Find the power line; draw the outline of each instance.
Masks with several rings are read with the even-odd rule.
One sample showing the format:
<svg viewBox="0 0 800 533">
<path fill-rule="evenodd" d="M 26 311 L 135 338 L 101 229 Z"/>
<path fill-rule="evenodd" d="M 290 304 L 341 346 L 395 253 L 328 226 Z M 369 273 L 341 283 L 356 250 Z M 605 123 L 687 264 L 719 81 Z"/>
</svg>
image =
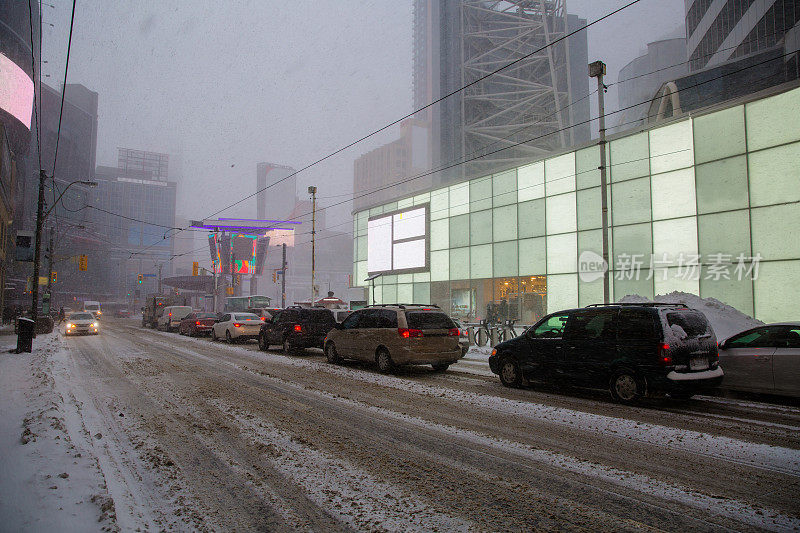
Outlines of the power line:
<svg viewBox="0 0 800 533">
<path fill-rule="evenodd" d="M 53 167 L 53 180 L 55 176 L 56 164 L 57 159 L 61 128 L 66 88 L 70 55 L 72 37 L 73 33 L 74 19 L 76 4 L 76 0 L 73 0 L 72 7 L 70 27 L 68 41 L 68 46 L 65 64 L 64 79 L 62 89 L 59 117 L 54 154 Z"/>
</svg>

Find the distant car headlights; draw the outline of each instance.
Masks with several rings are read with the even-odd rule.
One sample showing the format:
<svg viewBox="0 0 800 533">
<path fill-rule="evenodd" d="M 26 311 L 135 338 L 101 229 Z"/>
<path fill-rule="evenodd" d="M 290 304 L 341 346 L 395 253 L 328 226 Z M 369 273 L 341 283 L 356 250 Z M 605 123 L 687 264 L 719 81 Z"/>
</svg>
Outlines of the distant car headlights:
<svg viewBox="0 0 800 533">
<path fill-rule="evenodd" d="M 67 323 L 66 327 L 69 329 L 74 328 L 75 326 L 75 325 L 71 323 Z"/>
<path fill-rule="evenodd" d="M 98 322 L 93 322 L 91 325 L 91 327 L 96 329 L 96 328 L 100 327 L 99 326 Z"/>
</svg>

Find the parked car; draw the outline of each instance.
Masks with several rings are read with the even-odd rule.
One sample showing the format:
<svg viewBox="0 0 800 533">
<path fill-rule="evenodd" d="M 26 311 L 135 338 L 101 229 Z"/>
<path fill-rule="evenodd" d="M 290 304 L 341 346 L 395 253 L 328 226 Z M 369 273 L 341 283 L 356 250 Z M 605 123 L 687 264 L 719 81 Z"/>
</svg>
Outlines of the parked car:
<svg viewBox="0 0 800 533">
<path fill-rule="evenodd" d="M 766 325 L 741 332 L 720 343 L 719 350 L 720 363 L 725 371 L 725 378 L 722 387 L 726 389 L 800 397 L 800 322 L 785 322 Z"/>
<path fill-rule="evenodd" d="M 352 312 L 351 310 L 335 309 L 331 310 L 337 323 L 343 322 Z"/>
<path fill-rule="evenodd" d="M 218 316 L 216 313 L 208 312 L 201 312 L 197 311 L 189 314 L 181 320 L 178 330 L 181 335 L 196 336 L 210 334 L 212 327 Z"/>
<path fill-rule="evenodd" d="M 381 372 L 391 372 L 397 365 L 431 364 L 436 371 L 444 371 L 463 356 L 459 341 L 459 330 L 450 317 L 435 306 L 409 305 L 398 304 L 371 306 L 355 311 L 342 323 L 329 332 L 324 345 L 328 362 L 335 364 L 344 359 L 352 359 L 376 363 Z"/>
<path fill-rule="evenodd" d="M 716 338 L 706 317 L 700 312 L 678 304 L 656 304 L 608 304 L 557 312 L 543 318 L 520 336 L 497 345 L 489 359 L 490 368 L 506 386 L 519 387 L 526 380 L 608 390 L 614 399 L 621 402 L 631 403 L 651 393 L 667 392 L 674 398 L 687 398 L 699 391 L 720 386 L 724 370 L 719 366 Z"/>
<path fill-rule="evenodd" d="M 259 338 L 259 346 L 261 350 L 266 350 L 273 345 L 281 345 L 285 354 L 297 352 L 307 348 L 322 348 L 324 340 L 329 331 L 336 326 L 336 321 L 332 312 L 324 308 L 312 308 L 290 307 L 279 312 L 271 319 L 267 319 L 261 327 Z"/>
<path fill-rule="evenodd" d="M 162 315 L 158 317 L 157 324 L 157 329 L 164 331 L 177 331 L 180 325 L 180 322 L 189 314 L 194 310 L 189 306 L 168 306 L 163 309 Z"/>
<path fill-rule="evenodd" d="M 84 334 L 99 334 L 99 323 L 94 315 L 89 312 L 73 312 L 65 325 L 65 335 Z"/>
<path fill-rule="evenodd" d="M 263 319 L 262 320 L 270 318 L 273 318 L 275 314 L 276 314 L 282 310 L 282 308 L 248 308 L 247 311 L 256 315 Z"/>
<path fill-rule="evenodd" d="M 115 313 L 115 317 L 120 318 L 129 318 L 130 316 L 130 311 L 127 309 L 118 309 Z"/>
<path fill-rule="evenodd" d="M 252 313 L 242 312 L 230 312 L 222 314 L 218 320 L 213 325 L 211 331 L 211 336 L 212 340 L 225 339 L 229 344 L 238 341 L 245 341 L 251 339 L 258 339 L 262 323 L 261 318 Z"/>
<path fill-rule="evenodd" d="M 455 318 L 451 317 L 456 326 L 459 330 L 459 344 L 461 348 L 462 353 L 462 357 L 466 355 L 470 347 L 469 336 L 467 329 L 461 321 Z"/>
</svg>

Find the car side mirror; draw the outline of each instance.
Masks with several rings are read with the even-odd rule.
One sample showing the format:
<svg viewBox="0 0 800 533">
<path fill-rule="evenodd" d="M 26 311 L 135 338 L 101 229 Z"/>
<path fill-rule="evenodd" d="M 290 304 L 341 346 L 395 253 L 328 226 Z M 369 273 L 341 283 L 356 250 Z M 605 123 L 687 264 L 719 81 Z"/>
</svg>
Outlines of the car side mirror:
<svg viewBox="0 0 800 533">
<path fill-rule="evenodd" d="M 718 349 L 722 350 L 726 349 L 726 344 L 728 344 L 724 341 L 718 345 Z"/>
</svg>

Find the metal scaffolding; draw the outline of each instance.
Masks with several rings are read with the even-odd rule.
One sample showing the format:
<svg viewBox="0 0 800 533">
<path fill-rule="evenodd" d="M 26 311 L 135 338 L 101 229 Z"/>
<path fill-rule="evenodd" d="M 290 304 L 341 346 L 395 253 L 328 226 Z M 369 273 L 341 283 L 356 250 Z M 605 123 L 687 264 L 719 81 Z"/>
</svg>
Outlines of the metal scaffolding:
<svg viewBox="0 0 800 533">
<path fill-rule="evenodd" d="M 568 39 L 552 44 L 567 33 L 566 0 L 461 0 L 461 83 L 466 85 L 513 61 L 533 53 L 505 70 L 467 88 L 461 100 L 461 151 L 465 158 L 507 147 L 504 151 L 468 163 L 463 167 L 464 177 L 486 174 L 499 168 L 523 163 L 533 158 L 573 144 L 573 131 L 563 129 L 572 124 L 570 102 L 571 88 Z M 531 140 L 514 148 L 514 143 Z"/>
</svg>

